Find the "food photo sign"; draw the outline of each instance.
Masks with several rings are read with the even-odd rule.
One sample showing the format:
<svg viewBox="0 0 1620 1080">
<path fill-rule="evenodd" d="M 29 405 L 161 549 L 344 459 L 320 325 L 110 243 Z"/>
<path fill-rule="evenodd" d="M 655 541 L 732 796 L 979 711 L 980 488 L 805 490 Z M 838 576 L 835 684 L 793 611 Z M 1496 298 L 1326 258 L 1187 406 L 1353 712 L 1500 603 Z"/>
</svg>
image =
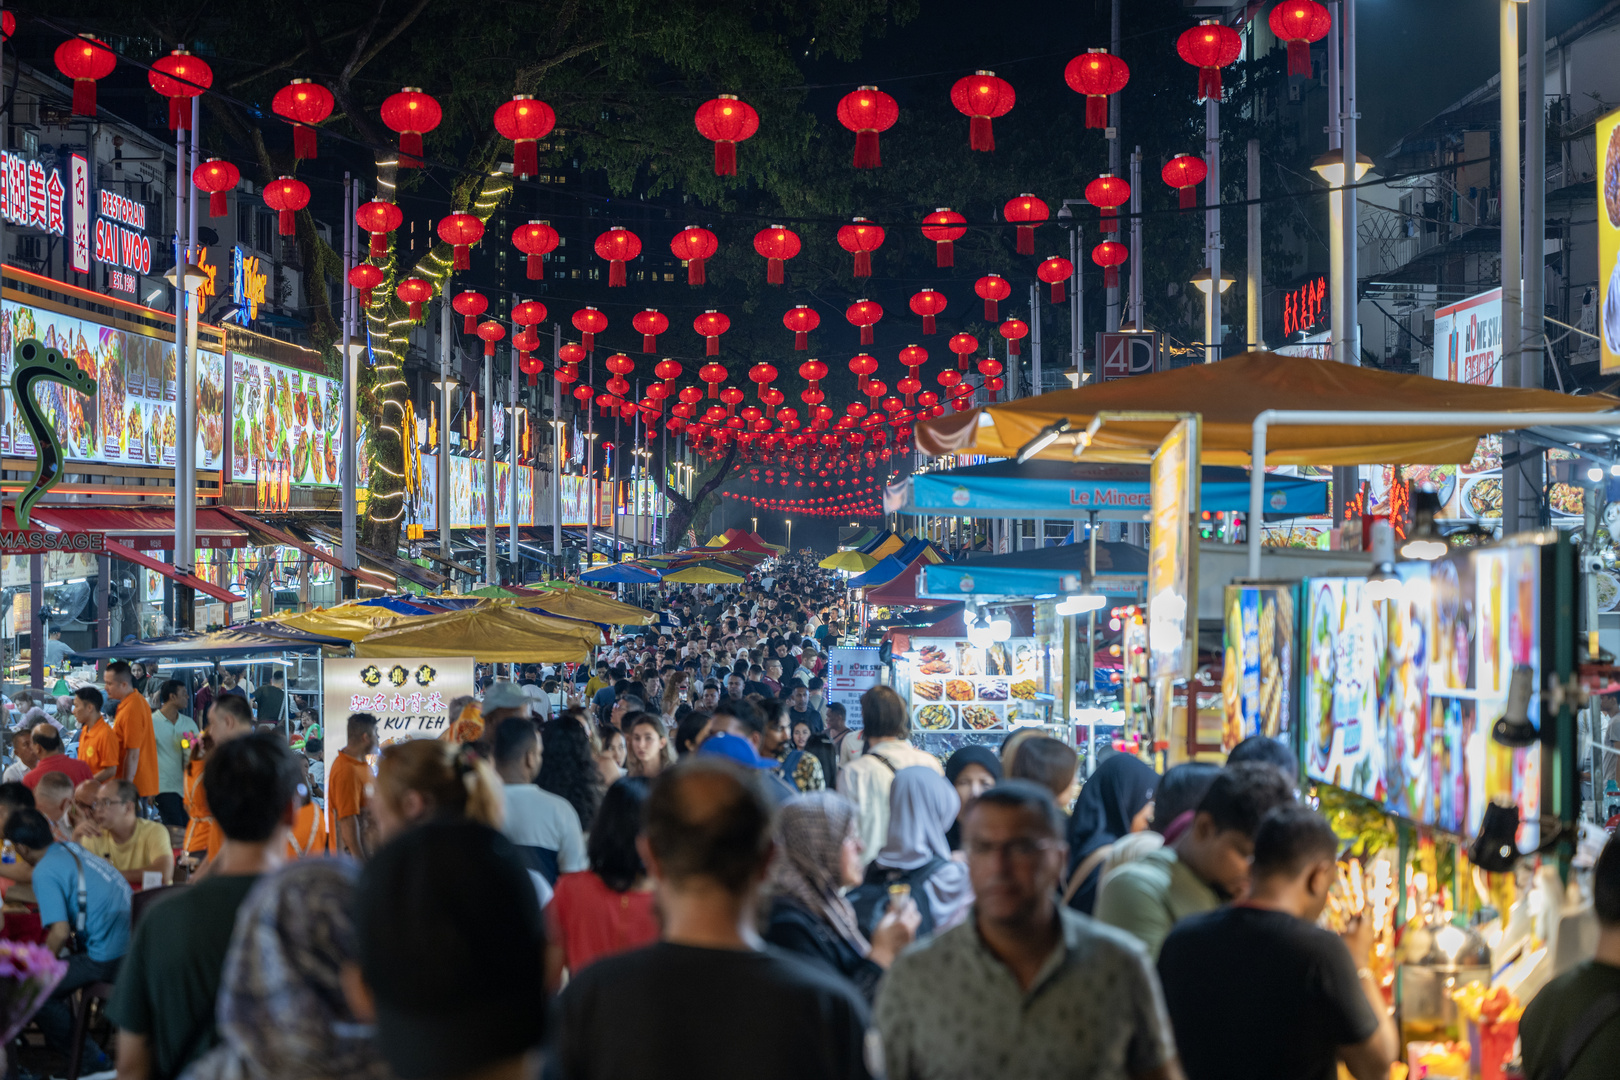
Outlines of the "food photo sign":
<svg viewBox="0 0 1620 1080">
<path fill-rule="evenodd" d="M 233 351 L 231 355 L 231 474 L 235 482 L 253 482 L 272 465 L 288 465 L 291 485 L 335 488 L 341 484 L 342 382 Z"/>
<path fill-rule="evenodd" d="M 1614 110 L 1596 121 L 1596 142 L 1602 167 L 1598 174 L 1597 211 L 1600 299 L 1601 370 L 1605 372 L 1620 370 L 1620 110 Z"/>
<path fill-rule="evenodd" d="M 910 652 L 901 657 L 895 667 L 896 691 L 908 705 L 913 743 L 943 759 L 964 745 L 983 744 L 998 747 L 1012 729 L 1048 724 L 1050 708 L 1036 696 L 1048 691 L 1044 649 L 1036 638 L 1015 638 L 981 647 L 964 638 L 912 638 Z M 1050 734 L 1068 740 L 1067 729 L 1053 728 Z"/>
</svg>

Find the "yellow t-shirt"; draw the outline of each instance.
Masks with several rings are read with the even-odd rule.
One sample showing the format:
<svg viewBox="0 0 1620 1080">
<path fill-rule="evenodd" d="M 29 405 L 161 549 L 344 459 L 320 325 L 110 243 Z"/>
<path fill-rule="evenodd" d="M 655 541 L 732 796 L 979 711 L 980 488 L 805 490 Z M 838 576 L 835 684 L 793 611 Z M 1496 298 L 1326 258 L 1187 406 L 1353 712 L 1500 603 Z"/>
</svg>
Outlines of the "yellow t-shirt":
<svg viewBox="0 0 1620 1080">
<path fill-rule="evenodd" d="M 109 833 L 85 838 L 81 845 L 87 850 L 109 861 L 114 868 L 122 872 L 129 872 L 148 867 L 166 851 L 172 850 L 168 830 L 157 822 L 147 819 L 137 819 L 134 831 L 128 840 L 120 844 Z"/>
</svg>

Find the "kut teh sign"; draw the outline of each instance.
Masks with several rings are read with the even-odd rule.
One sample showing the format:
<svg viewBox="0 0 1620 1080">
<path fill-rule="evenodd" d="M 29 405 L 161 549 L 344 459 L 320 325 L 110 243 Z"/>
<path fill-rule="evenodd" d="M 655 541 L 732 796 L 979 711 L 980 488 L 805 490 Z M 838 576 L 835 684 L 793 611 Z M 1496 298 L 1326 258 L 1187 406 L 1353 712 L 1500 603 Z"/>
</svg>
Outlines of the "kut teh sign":
<svg viewBox="0 0 1620 1080">
<path fill-rule="evenodd" d="M 1102 333 L 1098 334 L 1099 381 L 1105 382 L 1156 372 L 1160 350 L 1159 335 L 1155 332 L 1139 333 L 1121 332 L 1117 333 Z"/>
</svg>

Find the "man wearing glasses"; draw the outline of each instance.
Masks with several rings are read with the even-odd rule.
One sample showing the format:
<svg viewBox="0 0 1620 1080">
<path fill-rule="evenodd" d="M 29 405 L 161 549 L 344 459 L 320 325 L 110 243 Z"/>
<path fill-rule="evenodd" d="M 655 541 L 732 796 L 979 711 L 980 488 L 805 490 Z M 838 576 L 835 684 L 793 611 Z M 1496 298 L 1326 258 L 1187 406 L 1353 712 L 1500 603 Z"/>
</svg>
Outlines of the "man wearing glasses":
<svg viewBox="0 0 1620 1080">
<path fill-rule="evenodd" d="M 111 780 L 102 784 L 94 803 L 94 822 L 82 822 L 76 831 L 76 838 L 84 849 L 105 859 L 133 886 L 141 888 L 146 873 L 161 873 L 163 886 L 172 884 L 174 861 L 172 846 L 167 829 L 159 823 L 139 816 L 137 810 L 137 789 L 129 780 Z"/>
</svg>

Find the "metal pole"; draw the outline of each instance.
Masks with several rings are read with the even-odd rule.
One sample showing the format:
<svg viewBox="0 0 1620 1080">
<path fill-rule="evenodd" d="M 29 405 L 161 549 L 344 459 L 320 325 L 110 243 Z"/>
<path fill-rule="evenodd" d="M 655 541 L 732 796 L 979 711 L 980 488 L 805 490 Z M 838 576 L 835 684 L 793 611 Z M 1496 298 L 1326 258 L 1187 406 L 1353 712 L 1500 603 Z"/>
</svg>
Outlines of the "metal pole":
<svg viewBox="0 0 1620 1080">
<path fill-rule="evenodd" d="M 1247 326 L 1246 341 L 1250 350 L 1261 350 L 1265 348 L 1262 324 L 1262 267 L 1260 187 L 1260 144 L 1258 139 L 1249 139 L 1247 145 L 1247 236 L 1246 314 Z"/>
<path fill-rule="evenodd" d="M 1503 334 L 1501 367 L 1503 387 L 1520 385 L 1523 341 L 1510 328 L 1522 327 L 1523 236 L 1521 211 L 1520 72 L 1518 29 L 1519 5 L 1512 0 L 1499 0 L 1500 20 L 1501 196 L 1500 200 L 1502 319 Z M 1520 468 L 1510 467 L 1503 471 L 1503 535 L 1519 532 L 1524 518 L 1523 507 L 1531 493 L 1526 491 L 1525 475 Z M 1503 444 L 1504 460 L 1508 459 L 1520 448 L 1516 442 Z"/>
<path fill-rule="evenodd" d="M 188 539 L 194 547 L 194 539 L 185 533 L 187 519 L 186 506 L 196 502 L 195 475 L 185 470 L 185 448 L 189 439 L 184 427 L 186 419 L 182 389 L 188 384 L 187 321 L 188 296 L 185 279 L 189 256 L 189 236 L 187 232 L 186 192 L 190 186 L 186 172 L 186 130 L 176 131 L 175 220 L 175 335 L 177 396 L 178 400 L 175 505 L 175 538 L 174 563 L 185 567 L 194 556 L 187 552 Z M 192 626 L 194 605 L 189 599 L 189 590 L 182 590 L 178 626 L 187 629 Z"/>
<path fill-rule="evenodd" d="M 1358 311 L 1359 303 L 1358 272 L 1358 203 L 1354 188 L 1344 192 L 1343 221 L 1344 274 L 1342 303 L 1345 311 L 1346 349 L 1346 362 L 1359 367 L 1361 361 L 1361 348 Z M 1356 0 L 1343 0 L 1344 24 L 1342 85 L 1344 104 L 1342 120 L 1342 141 L 1344 160 L 1344 184 L 1349 185 L 1355 183 L 1358 158 L 1356 88 Z"/>
<path fill-rule="evenodd" d="M 1519 366 L 1519 387 L 1542 388 L 1544 378 L 1545 257 L 1546 91 L 1546 0 L 1529 0 L 1525 7 L 1524 148 L 1523 229 L 1522 254 L 1523 276 L 1522 349 Z M 1516 470 L 1522 475 L 1521 488 L 1540 493 L 1544 455 L 1536 454 L 1522 461 Z M 1538 520 L 1525 521 L 1521 514 L 1521 528 L 1534 526 Z M 1504 330 L 1512 325 L 1504 322 Z"/>
<path fill-rule="evenodd" d="M 1121 163 L 1122 154 L 1119 129 L 1121 124 L 1122 109 L 1121 94 L 1109 95 L 1109 125 L 1106 133 L 1108 150 L 1109 172 L 1117 177 L 1122 174 Z M 1121 290 L 1118 285 L 1105 289 L 1105 331 L 1118 332 L 1120 324 Z M 1120 0 L 1112 0 L 1110 51 L 1115 56 L 1119 56 L 1121 48 L 1120 11 Z M 1132 195 L 1134 199 L 1138 184 L 1134 175 L 1131 179 Z"/>
<path fill-rule="evenodd" d="M 483 526 L 485 542 L 485 554 L 484 577 L 487 585 L 499 585 L 499 574 L 496 556 L 495 534 L 497 515 L 495 500 L 493 432 L 494 356 L 483 357 L 483 406 L 482 433 L 484 444 L 484 471 L 485 501 Z"/>
<path fill-rule="evenodd" d="M 1043 378 L 1043 350 L 1042 319 L 1040 313 L 1040 285 L 1032 283 L 1030 289 L 1031 331 L 1031 346 L 1032 396 L 1044 393 Z M 1037 517 L 1034 521 L 1035 541 L 1034 546 L 1038 548 L 1044 547 L 1045 519 Z"/>
<path fill-rule="evenodd" d="M 1074 270 L 1071 286 L 1070 309 L 1074 369 L 1079 383 L 1084 383 L 1084 311 L 1083 288 L 1083 266 L 1081 256 L 1083 226 L 1076 220 L 1071 237 L 1071 260 Z"/>
<path fill-rule="evenodd" d="M 1086 666 L 1086 689 L 1081 698 L 1087 705 L 1091 704 L 1095 690 L 1095 673 L 1096 669 L 1095 636 L 1097 611 L 1088 611 L 1086 617 L 1086 640 L 1085 644 Z M 1088 549 L 1087 558 L 1090 578 L 1094 583 L 1097 563 L 1097 525 L 1098 511 L 1092 509 L 1088 516 Z"/>
<path fill-rule="evenodd" d="M 1205 155 L 1207 168 L 1206 187 L 1206 265 L 1211 275 L 1205 309 L 1205 334 L 1206 362 L 1217 362 L 1222 356 L 1220 283 L 1221 277 L 1220 236 L 1220 168 L 1219 99 L 1209 97 L 1206 101 L 1206 126 Z"/>
<path fill-rule="evenodd" d="M 1132 153 L 1130 169 L 1131 199 L 1130 204 L 1132 215 L 1130 227 L 1131 242 L 1130 249 L 1130 321 L 1135 332 L 1143 332 L 1145 328 L 1143 309 L 1143 224 L 1141 216 L 1142 204 L 1142 171 L 1143 155 L 1139 145 Z"/>
<path fill-rule="evenodd" d="M 586 514 L 585 557 L 583 570 L 592 569 L 594 554 L 594 528 L 599 512 L 600 502 L 594 469 L 594 410 L 592 401 L 588 398 L 584 405 L 586 420 L 586 445 L 587 489 L 590 501 Z M 594 386 L 594 350 L 588 354 L 587 385 Z"/>
<path fill-rule="evenodd" d="M 1343 204 L 1344 192 L 1335 184 L 1329 195 L 1329 202 L 1330 334 L 1333 357 L 1337 362 L 1350 362 L 1347 356 L 1346 313 L 1343 306 L 1344 286 L 1344 255 Z M 1328 5 L 1333 21 L 1332 29 L 1327 38 L 1327 65 L 1328 121 L 1326 129 L 1329 151 L 1342 151 L 1340 53 L 1339 45 L 1343 23 L 1340 4 L 1335 2 Z M 1342 502 L 1342 496 L 1335 491 L 1335 499 Z"/>
</svg>

